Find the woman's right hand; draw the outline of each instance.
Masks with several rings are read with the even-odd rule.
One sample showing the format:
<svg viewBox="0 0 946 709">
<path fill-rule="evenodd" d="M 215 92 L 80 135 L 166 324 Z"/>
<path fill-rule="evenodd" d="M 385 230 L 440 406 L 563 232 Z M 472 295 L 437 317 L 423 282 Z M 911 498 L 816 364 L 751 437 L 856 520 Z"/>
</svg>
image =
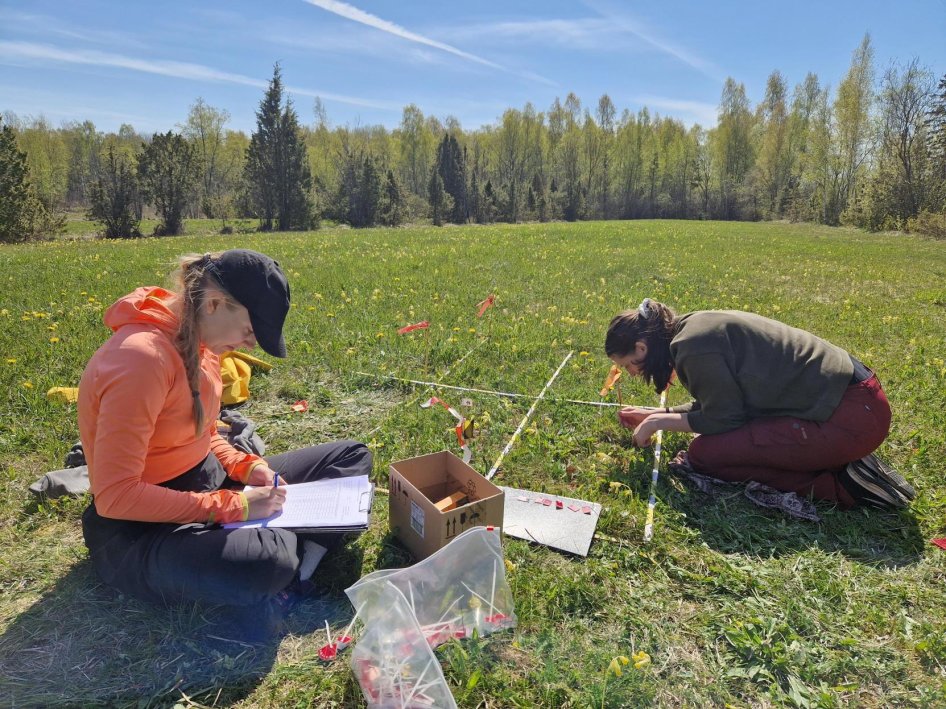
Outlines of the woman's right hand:
<svg viewBox="0 0 946 709">
<path fill-rule="evenodd" d="M 281 511 L 286 497 L 286 492 L 285 488 L 266 486 L 264 487 L 256 487 L 248 489 L 243 492 L 248 504 L 248 520 L 265 519 Z"/>
<path fill-rule="evenodd" d="M 650 415 L 656 413 L 658 409 L 647 407 L 637 407 L 629 406 L 621 408 L 618 412 L 618 418 L 621 425 L 626 428 L 633 430 Z"/>
</svg>

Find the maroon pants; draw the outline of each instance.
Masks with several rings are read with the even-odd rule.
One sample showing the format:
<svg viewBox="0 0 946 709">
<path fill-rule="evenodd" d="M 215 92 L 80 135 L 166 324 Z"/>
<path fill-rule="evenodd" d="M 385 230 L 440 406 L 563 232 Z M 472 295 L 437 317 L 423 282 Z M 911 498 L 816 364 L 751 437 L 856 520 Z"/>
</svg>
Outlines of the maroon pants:
<svg viewBox="0 0 946 709">
<path fill-rule="evenodd" d="M 688 448 L 689 462 L 696 471 L 727 481 L 757 481 L 774 488 L 837 503 L 842 507 L 852 507 L 856 502 L 838 481 L 837 474 L 848 463 L 870 454 L 882 443 L 889 431 L 891 416 L 890 407 L 876 374 L 866 380 L 848 387 L 839 405 L 828 420 L 820 423 L 791 417 L 773 417 L 757 419 L 738 429 L 724 433 L 697 436 Z"/>
</svg>

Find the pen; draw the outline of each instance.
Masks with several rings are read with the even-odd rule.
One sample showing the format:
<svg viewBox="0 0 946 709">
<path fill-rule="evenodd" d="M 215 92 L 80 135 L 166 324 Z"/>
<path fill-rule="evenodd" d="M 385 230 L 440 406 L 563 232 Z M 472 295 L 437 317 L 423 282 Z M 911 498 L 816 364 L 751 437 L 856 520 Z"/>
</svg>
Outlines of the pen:
<svg viewBox="0 0 946 709">
<path fill-rule="evenodd" d="M 279 474 L 278 472 L 274 474 L 273 481 L 273 486 L 276 488 L 280 487 L 279 486 Z"/>
</svg>

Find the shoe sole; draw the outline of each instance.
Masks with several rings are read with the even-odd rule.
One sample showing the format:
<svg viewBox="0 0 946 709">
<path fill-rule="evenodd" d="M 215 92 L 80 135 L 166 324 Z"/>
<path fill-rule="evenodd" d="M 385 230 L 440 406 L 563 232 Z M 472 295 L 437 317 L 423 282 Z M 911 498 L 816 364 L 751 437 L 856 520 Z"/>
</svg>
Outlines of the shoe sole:
<svg viewBox="0 0 946 709">
<path fill-rule="evenodd" d="M 865 501 L 875 505 L 900 508 L 906 507 L 912 498 L 904 494 L 884 475 L 858 460 L 847 466 L 846 471 L 848 479 L 865 493 Z"/>
<path fill-rule="evenodd" d="M 861 463 L 869 468 L 871 463 L 876 465 L 876 472 L 903 497 L 911 501 L 914 499 L 916 494 L 914 488 L 896 471 L 888 466 L 872 454 L 866 457 L 867 463 Z"/>
</svg>

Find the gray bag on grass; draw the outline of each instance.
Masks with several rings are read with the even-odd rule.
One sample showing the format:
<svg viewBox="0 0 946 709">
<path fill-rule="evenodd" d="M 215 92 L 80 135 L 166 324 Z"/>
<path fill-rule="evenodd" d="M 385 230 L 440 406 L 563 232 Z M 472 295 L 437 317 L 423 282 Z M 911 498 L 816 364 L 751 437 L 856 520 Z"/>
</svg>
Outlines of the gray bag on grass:
<svg viewBox="0 0 946 709">
<path fill-rule="evenodd" d="M 52 499 L 68 495 L 74 497 L 80 496 L 89 490 L 88 465 L 80 466 L 52 471 L 47 473 L 29 487 L 30 491 L 42 499 Z"/>
</svg>

